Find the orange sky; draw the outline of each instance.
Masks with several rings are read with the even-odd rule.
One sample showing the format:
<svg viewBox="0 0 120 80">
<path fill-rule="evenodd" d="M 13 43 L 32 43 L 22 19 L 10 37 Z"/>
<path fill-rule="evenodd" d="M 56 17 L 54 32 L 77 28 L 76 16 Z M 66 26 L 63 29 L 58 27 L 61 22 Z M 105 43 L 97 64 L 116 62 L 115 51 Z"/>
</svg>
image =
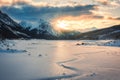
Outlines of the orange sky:
<svg viewBox="0 0 120 80">
<path fill-rule="evenodd" d="M 81 16 L 74 17 L 72 16 L 66 16 L 57 18 L 53 20 L 52 21 L 51 23 L 55 29 L 56 30 L 60 31 L 64 29 L 65 30 L 76 30 L 81 32 L 88 31 L 85 29 L 88 29 L 96 27 L 98 29 L 104 28 L 107 27 L 111 27 L 109 26 L 120 24 L 120 20 L 110 19 L 112 18 L 105 18 L 107 17 L 103 18 L 99 18 L 101 19 L 95 18 L 93 17 L 95 16 L 87 15 L 83 15 Z"/>
</svg>

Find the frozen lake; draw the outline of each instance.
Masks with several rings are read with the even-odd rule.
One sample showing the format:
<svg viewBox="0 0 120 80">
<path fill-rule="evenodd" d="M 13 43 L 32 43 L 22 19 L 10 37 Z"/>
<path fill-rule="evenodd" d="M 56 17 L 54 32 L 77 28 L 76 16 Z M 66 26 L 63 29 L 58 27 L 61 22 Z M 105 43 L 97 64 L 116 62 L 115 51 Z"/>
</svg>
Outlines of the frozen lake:
<svg viewBox="0 0 120 80">
<path fill-rule="evenodd" d="M 84 41 L 79 41 L 57 40 L 59 41 L 53 40 L 13 40 L 15 41 L 10 41 L 10 45 L 13 45 L 9 48 L 13 50 L 0 50 L 0 80 L 120 80 L 120 47 L 103 46 L 91 45 L 76 45 L 77 43 L 81 43 Z M 91 41 L 87 41 L 85 42 L 89 42 Z"/>
</svg>

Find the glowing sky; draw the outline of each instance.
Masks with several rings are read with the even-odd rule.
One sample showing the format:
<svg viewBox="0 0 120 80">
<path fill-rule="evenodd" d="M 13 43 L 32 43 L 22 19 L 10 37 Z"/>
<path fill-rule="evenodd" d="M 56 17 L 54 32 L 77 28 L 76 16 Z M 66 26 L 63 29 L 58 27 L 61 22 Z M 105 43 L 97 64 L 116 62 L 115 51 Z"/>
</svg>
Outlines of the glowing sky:
<svg viewBox="0 0 120 80">
<path fill-rule="evenodd" d="M 38 24 L 40 18 L 41 18 L 50 22 L 53 27 L 57 30 L 67 29 L 68 30 L 78 30 L 82 32 L 82 31 L 86 31 L 92 29 L 96 27 L 97 28 L 103 28 L 118 24 L 120 24 L 120 0 L 0 0 L 0 8 L 1 10 L 9 15 L 15 20 L 19 22 L 22 21 L 30 22 L 32 24 Z"/>
</svg>

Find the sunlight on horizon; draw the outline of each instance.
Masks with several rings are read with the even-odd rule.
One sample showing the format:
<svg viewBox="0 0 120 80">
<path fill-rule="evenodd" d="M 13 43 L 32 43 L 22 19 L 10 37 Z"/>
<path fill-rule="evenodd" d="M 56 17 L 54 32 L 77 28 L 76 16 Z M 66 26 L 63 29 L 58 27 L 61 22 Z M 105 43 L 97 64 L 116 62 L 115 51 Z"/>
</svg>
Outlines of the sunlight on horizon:
<svg viewBox="0 0 120 80">
<path fill-rule="evenodd" d="M 56 26 L 59 28 L 66 30 L 68 29 L 67 26 L 69 26 L 66 21 L 62 20 L 63 21 L 57 21 Z"/>
<path fill-rule="evenodd" d="M 93 18 L 90 16 L 85 16 L 87 15 L 83 16 L 76 17 L 70 16 L 66 16 L 57 18 L 51 21 L 51 23 L 54 29 L 59 32 L 66 31 L 77 31 L 84 32 L 91 31 L 91 30 L 104 28 L 111 27 L 111 26 L 120 24 L 119 20 L 115 20 L 105 19 L 107 18 L 103 19 L 99 19 Z"/>
</svg>

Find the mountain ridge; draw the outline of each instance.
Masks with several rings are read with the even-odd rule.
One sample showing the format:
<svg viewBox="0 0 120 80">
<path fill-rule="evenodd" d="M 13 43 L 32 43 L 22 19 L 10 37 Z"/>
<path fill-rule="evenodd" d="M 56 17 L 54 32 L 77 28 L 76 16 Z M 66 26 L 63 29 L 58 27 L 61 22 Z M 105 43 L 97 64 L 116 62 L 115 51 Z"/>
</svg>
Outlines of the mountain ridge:
<svg viewBox="0 0 120 80">
<path fill-rule="evenodd" d="M 82 33 L 79 35 L 74 37 L 74 39 L 88 39 L 93 40 L 106 39 L 120 39 L 120 23 L 119 25 L 115 25 L 107 28 L 99 29 L 97 30 L 84 33 Z"/>
<path fill-rule="evenodd" d="M 28 38 L 29 36 L 28 35 L 21 32 L 20 30 L 22 30 L 22 27 L 14 21 L 6 14 L 1 11 L 0 12 L 0 34 L 2 38 L 15 39 L 25 37 L 23 38 Z"/>
<path fill-rule="evenodd" d="M 120 39 L 120 25 L 116 25 L 108 28 L 100 29 L 96 30 L 83 33 L 78 32 L 76 31 L 72 31 L 64 32 L 59 35 L 57 35 L 58 33 L 54 31 L 51 25 L 47 22 L 41 19 L 40 18 L 39 24 L 37 28 L 30 29 L 30 27 L 27 27 L 25 28 L 21 25 L 17 23 L 13 20 L 6 14 L 1 11 L 0 12 L 0 37 L 7 39 L 17 39 L 21 38 L 28 39 L 43 39 L 58 40 L 85 40 L 85 39 L 92 40 L 107 39 Z"/>
</svg>

